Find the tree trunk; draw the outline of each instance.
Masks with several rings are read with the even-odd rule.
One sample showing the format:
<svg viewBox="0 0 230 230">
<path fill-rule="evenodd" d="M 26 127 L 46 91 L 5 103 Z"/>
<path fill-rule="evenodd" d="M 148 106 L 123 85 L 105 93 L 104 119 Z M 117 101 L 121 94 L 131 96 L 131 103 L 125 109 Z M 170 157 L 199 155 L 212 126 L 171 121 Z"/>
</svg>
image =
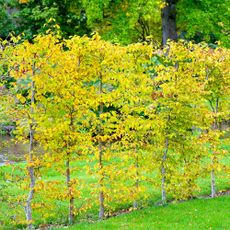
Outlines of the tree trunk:
<svg viewBox="0 0 230 230">
<path fill-rule="evenodd" d="M 28 230 L 33 229 L 32 220 L 32 209 L 31 205 L 34 194 L 35 180 L 34 166 L 31 166 L 33 162 L 33 158 L 34 140 L 34 121 L 32 117 L 32 121 L 29 127 L 29 134 L 30 138 L 29 145 L 29 165 L 28 169 L 30 181 L 30 187 L 29 185 L 30 190 L 26 201 L 26 205 L 25 210 L 26 214 L 26 218 L 28 225 Z M 34 81 L 32 81 L 31 86 L 31 109 L 30 107 L 31 116 L 33 116 L 34 111 L 33 107 L 35 99 L 35 85 Z"/>
<path fill-rule="evenodd" d="M 99 186 L 100 184 L 99 200 L 99 219 L 103 219 L 104 217 L 105 208 L 104 207 L 104 197 L 103 186 L 103 182 L 104 178 L 102 174 L 100 179 Z M 101 172 L 103 169 L 103 164 L 102 159 L 103 155 L 102 144 L 103 143 L 99 142 L 99 147 L 98 145 L 99 153 L 99 168 Z"/>
<path fill-rule="evenodd" d="M 215 174 L 213 169 L 211 172 L 211 196 L 213 199 L 216 195 L 216 191 L 215 178 Z"/>
<path fill-rule="evenodd" d="M 177 0 L 165 0 L 166 5 L 162 10 L 161 14 L 162 20 L 162 44 L 164 45 L 166 44 L 168 39 L 175 40 L 177 39 L 176 22 L 176 4 Z"/>
<path fill-rule="evenodd" d="M 66 169 L 66 185 L 67 183 L 68 192 L 70 193 L 69 204 L 69 210 L 68 219 L 69 225 L 72 225 L 74 222 L 74 197 L 72 196 L 70 180 L 71 180 L 70 175 L 70 163 L 69 154 L 67 154 Z"/>
<path fill-rule="evenodd" d="M 212 198 L 216 196 L 216 186 L 215 173 L 214 169 L 212 169 L 211 174 L 211 196 Z M 219 100 L 220 99 L 216 98 L 215 108 L 213 105 L 214 109 L 213 107 L 213 111 L 215 114 L 215 118 L 213 127 L 216 131 L 217 130 L 219 129 L 218 124 L 217 118 L 216 118 L 219 108 Z M 215 152 L 213 152 L 212 166 L 213 164 L 214 166 L 215 160 Z"/>
<path fill-rule="evenodd" d="M 103 219 L 104 217 L 105 210 L 104 203 L 104 191 L 103 193 L 104 182 L 103 184 L 104 178 L 103 173 L 101 173 L 100 176 L 99 187 L 100 185 L 99 198 L 99 219 Z M 103 144 L 100 140 L 98 143 L 99 159 L 99 167 L 100 173 L 103 169 Z M 101 76 L 100 74 L 100 81 L 99 90 L 99 94 L 102 94 L 103 92 L 102 74 Z M 100 103 L 99 114 L 99 116 L 103 113 L 104 107 L 102 103 Z M 100 134 L 102 134 L 101 132 Z"/>
<path fill-rule="evenodd" d="M 135 158 L 136 162 L 135 163 L 136 171 L 136 180 L 135 182 L 136 192 L 138 192 L 139 184 L 139 163 L 138 154 L 136 149 L 135 147 L 135 152 L 136 158 L 135 156 L 136 160 Z M 138 208 L 138 203 L 136 199 L 133 204 L 134 209 L 135 208 Z"/>
<path fill-rule="evenodd" d="M 166 137 L 165 142 L 165 149 L 164 154 L 162 160 L 162 171 L 161 169 L 162 177 L 162 202 L 163 204 L 166 203 L 166 197 L 165 182 L 165 173 L 166 175 L 165 165 L 164 165 L 166 160 L 168 149 L 169 142 L 168 141 L 168 137 Z"/>
</svg>

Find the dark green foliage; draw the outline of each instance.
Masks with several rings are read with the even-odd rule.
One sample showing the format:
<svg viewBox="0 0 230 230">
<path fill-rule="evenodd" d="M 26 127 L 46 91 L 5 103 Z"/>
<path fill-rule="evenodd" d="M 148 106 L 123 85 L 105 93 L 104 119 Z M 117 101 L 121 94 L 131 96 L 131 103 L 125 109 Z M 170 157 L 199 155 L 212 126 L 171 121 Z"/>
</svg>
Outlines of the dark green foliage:
<svg viewBox="0 0 230 230">
<path fill-rule="evenodd" d="M 16 23 L 14 23 L 13 15 L 15 12 L 16 11 L 13 6 L 14 6 L 14 3 L 10 1 L 6 0 L 0 0 L 0 37 L 2 38 L 6 38 L 11 31 L 13 31 L 17 30 L 17 26 Z"/>
<path fill-rule="evenodd" d="M 230 19 L 229 1 L 227 0 L 180 0 L 177 4 L 178 17 L 177 18 L 177 25 L 182 37 L 189 39 L 195 40 L 197 42 L 205 41 L 210 43 L 214 43 L 219 40 L 224 46 L 229 47 Z"/>
<path fill-rule="evenodd" d="M 86 22 L 86 17 L 85 12 L 81 5 L 80 1 L 64 0 L 65 1 L 55 0 L 31 0 L 26 3 L 20 4 L 16 1 L 11 0 L 11 3 L 5 3 L 5 9 L 11 8 L 13 12 L 9 16 L 9 13 L 7 17 L 3 15 L 4 20 L 11 20 L 10 27 L 3 30 L 2 37 L 6 37 L 7 33 L 13 29 L 16 33 L 16 34 L 23 33 L 26 39 L 31 39 L 35 35 L 41 33 L 45 33 L 48 29 L 52 28 L 54 24 L 58 24 L 64 37 L 77 34 L 82 36 L 82 35 L 90 33 L 90 31 L 87 27 Z M 7 14 L 6 10 L 1 10 L 4 12 L 1 14 Z M 49 20 L 52 18 L 53 20 Z"/>
<path fill-rule="evenodd" d="M 83 3 L 86 10 L 87 20 L 88 25 L 94 30 L 100 31 L 99 32 L 103 38 L 103 39 L 124 44 L 129 44 L 135 42 L 148 40 L 148 36 L 152 35 L 152 39 L 156 42 L 161 42 L 161 28 L 160 9 L 158 3 L 160 1 L 152 0 L 129 0 L 125 1 L 117 0 L 108 0 L 104 1 L 98 0 L 91 1 L 83 0 Z"/>
<path fill-rule="evenodd" d="M 26 3 L 19 3 L 18 0 L 0 0 L 0 36 L 5 39 L 12 30 L 17 34 L 24 33 L 26 39 L 31 39 L 35 34 L 43 33 L 49 29 L 55 24 L 59 25 L 63 36 L 67 37 L 71 35 L 80 35 L 89 34 L 94 31 L 99 32 L 103 39 L 124 44 L 124 45 L 140 41 L 151 41 L 155 44 L 161 43 L 162 32 L 161 13 L 161 3 L 166 0 L 128 0 L 124 1 L 118 0 L 59 0 L 30 0 Z M 177 32 L 180 38 L 184 38 L 198 42 L 205 41 L 212 44 L 219 40 L 223 46 L 229 47 L 230 16 L 228 0 L 175 0 L 177 10 L 176 15 Z M 50 17 L 56 20 L 50 22 Z"/>
</svg>

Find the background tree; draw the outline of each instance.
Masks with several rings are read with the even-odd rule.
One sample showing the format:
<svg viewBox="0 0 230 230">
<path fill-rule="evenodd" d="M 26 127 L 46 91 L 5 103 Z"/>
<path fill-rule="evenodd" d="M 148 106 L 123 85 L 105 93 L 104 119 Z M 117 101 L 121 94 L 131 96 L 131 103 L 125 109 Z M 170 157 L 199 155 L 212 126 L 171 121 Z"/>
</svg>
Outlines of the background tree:
<svg viewBox="0 0 230 230">
<path fill-rule="evenodd" d="M 200 1 L 196 0 L 179 0 L 177 4 L 177 24 L 179 35 L 188 39 L 193 40 L 197 42 L 205 41 L 209 43 L 214 43 L 219 40 L 223 46 L 229 47 L 230 24 L 229 23 L 230 19 L 229 2 L 228 0 L 204 0 Z"/>
<path fill-rule="evenodd" d="M 10 31 L 14 31 L 18 34 L 23 32 L 26 38 L 31 38 L 38 33 L 43 33 L 49 28 L 53 27 L 53 22 L 49 21 L 52 17 L 60 26 L 64 36 L 90 34 L 91 31 L 96 31 L 101 35 L 103 39 L 124 44 L 129 44 L 134 42 L 150 40 L 158 44 L 162 43 L 166 44 L 167 39 L 175 40 L 177 37 L 184 38 L 198 42 L 203 41 L 213 43 L 220 40 L 223 46 L 229 46 L 229 14 L 228 0 L 219 1 L 209 0 L 200 1 L 194 0 L 138 0 L 114 1 L 110 0 L 102 1 L 98 0 L 88 1 L 84 0 L 80 1 L 67 0 L 63 1 L 52 0 L 46 1 L 27 0 L 23 1 L 11 0 L 5 1 L 1 0 L 0 3 L 2 7 L 0 14 L 4 26 L 0 31 L 2 37 L 6 37 Z"/>
<path fill-rule="evenodd" d="M 7 32 L 14 31 L 18 34 L 23 32 L 26 39 L 32 39 L 33 36 L 42 33 L 44 34 L 48 29 L 53 27 L 54 24 L 59 24 L 61 30 L 64 37 L 67 37 L 71 35 L 80 35 L 89 34 L 90 30 L 87 28 L 85 11 L 82 6 L 80 1 L 64 0 L 66 1 L 51 0 L 47 1 L 43 0 L 39 1 L 35 0 L 21 1 L 13 0 L 9 0 L 3 4 L 2 15 L 2 19 L 7 22 L 10 20 L 11 23 L 7 25 L 10 28 L 1 28 L 5 29 L 0 32 L 2 37 L 6 37 L 8 35 Z M 52 21 L 49 19 L 55 19 Z"/>
<path fill-rule="evenodd" d="M 1 38 L 5 38 L 13 31 L 17 31 L 17 26 L 18 26 L 14 20 L 13 16 L 17 11 L 14 7 L 14 2 L 10 1 L 1 0 L 0 3 L 0 22 L 1 20 L 0 29 L 0 36 Z"/>
<path fill-rule="evenodd" d="M 162 22 L 162 44 L 165 45 L 166 45 L 168 39 L 172 40 L 176 40 L 177 38 L 177 23 L 176 19 L 177 15 L 176 10 L 176 3 L 179 1 L 177 0 L 165 0 L 164 3 L 164 5 L 161 12 Z"/>
<path fill-rule="evenodd" d="M 87 24 L 94 30 L 98 31 L 102 38 L 108 40 L 121 43 L 126 44 L 132 43 L 136 41 L 146 41 L 148 36 L 152 35 L 153 40 L 156 42 L 160 42 L 161 36 L 160 15 L 160 11 L 159 7 L 160 1 L 151 0 L 145 1 L 141 0 L 113 1 L 109 0 L 105 1 L 100 1 L 96 0 L 91 2 L 87 1 L 83 1 L 83 4 L 86 10 L 87 20 Z"/>
</svg>

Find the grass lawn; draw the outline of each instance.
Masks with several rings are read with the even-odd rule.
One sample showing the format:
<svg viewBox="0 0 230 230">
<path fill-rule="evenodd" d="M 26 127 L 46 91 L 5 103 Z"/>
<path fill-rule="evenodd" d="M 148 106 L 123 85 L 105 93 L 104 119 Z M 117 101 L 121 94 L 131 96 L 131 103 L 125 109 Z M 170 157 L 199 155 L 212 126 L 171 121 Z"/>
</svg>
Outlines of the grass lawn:
<svg viewBox="0 0 230 230">
<path fill-rule="evenodd" d="M 165 207 L 151 207 L 140 210 L 134 211 L 132 213 L 124 214 L 101 221 L 90 224 L 88 223 L 82 223 L 74 225 L 68 229 L 72 230 L 83 229 L 96 229 L 100 230 L 123 229 L 130 229 L 134 230 L 138 229 L 149 230 L 155 229 L 170 230 L 168 229 L 177 230 L 182 229 L 180 230 L 190 229 L 199 230 L 203 229 L 222 230 L 229 229 L 230 223 L 230 196 L 224 196 L 212 199 L 210 198 L 204 199 L 197 199 L 184 202 L 180 203 L 171 204 Z M 65 229 L 63 226 L 58 228 L 51 228 L 52 230 L 57 229 Z"/>
<path fill-rule="evenodd" d="M 73 173 L 73 177 L 79 178 L 84 186 L 82 189 L 82 198 L 75 200 L 76 207 L 80 207 L 83 197 L 85 203 L 91 203 L 92 207 L 85 212 L 83 212 L 77 216 L 76 223 L 80 223 L 69 229 L 160 229 L 229 229 L 230 223 L 230 197 L 225 196 L 212 199 L 198 199 L 176 204 L 171 204 L 165 207 L 156 206 L 161 200 L 161 191 L 159 186 L 150 183 L 146 184 L 146 191 L 148 197 L 143 204 L 143 209 L 108 219 L 101 222 L 97 222 L 98 214 L 98 193 L 91 194 L 92 189 L 94 189 L 96 178 L 95 176 L 87 174 L 85 168 L 86 164 L 85 160 L 71 164 L 76 168 Z M 22 204 L 18 204 L 14 200 L 22 196 L 26 197 L 28 193 L 21 188 L 19 183 L 14 183 L 7 180 L 3 175 L 10 172 L 15 180 L 17 175 L 20 177 L 23 175 L 21 170 L 25 167 L 25 163 L 20 163 L 16 165 L 16 169 L 12 170 L 15 166 L 6 166 L 0 167 L 0 199 L 0 225 L 0 229 L 16 229 L 23 228 L 25 224 L 18 224 L 18 220 L 25 220 L 24 208 Z M 37 227 L 47 224 L 53 226 L 57 224 L 63 225 L 67 222 L 68 204 L 67 200 L 55 199 L 49 196 L 49 191 L 43 189 L 35 193 L 35 203 L 43 202 L 46 206 L 43 205 L 35 209 L 33 213 L 34 225 Z M 65 177 L 51 167 L 41 178 L 45 181 L 58 181 L 65 185 Z M 206 174 L 206 177 L 201 178 L 196 182 L 201 189 L 194 194 L 200 196 L 204 194 L 210 194 L 210 176 Z M 229 182 L 226 173 L 217 172 L 216 177 L 216 182 L 217 190 L 222 190 L 229 189 Z M 132 203 L 119 203 L 118 199 L 112 203 L 114 210 L 119 210 L 131 207 Z M 224 165 L 229 166 L 230 162 L 230 157 L 226 156 L 224 160 Z M 229 144 L 222 147 L 229 150 Z M 11 206 L 9 203 L 7 197 L 11 197 Z M 50 216 L 43 216 L 45 212 Z M 154 173 L 150 175 L 154 178 Z M 15 222 L 12 226 L 12 220 Z M 6 198 L 4 198 L 6 192 Z"/>
</svg>

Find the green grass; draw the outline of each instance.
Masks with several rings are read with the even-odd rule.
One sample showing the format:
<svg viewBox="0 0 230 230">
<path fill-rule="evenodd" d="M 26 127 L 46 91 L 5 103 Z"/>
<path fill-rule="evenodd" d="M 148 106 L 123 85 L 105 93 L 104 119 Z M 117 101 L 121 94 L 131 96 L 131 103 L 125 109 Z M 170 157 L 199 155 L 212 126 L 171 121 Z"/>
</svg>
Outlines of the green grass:
<svg viewBox="0 0 230 230">
<path fill-rule="evenodd" d="M 96 223 L 92 225 L 86 223 L 82 223 L 70 229 L 76 229 L 76 227 L 83 229 L 148 229 L 154 229 L 158 226 L 156 229 L 170 229 L 167 224 L 172 222 L 175 227 L 171 229 L 184 229 L 182 227 L 189 223 L 189 218 L 197 222 L 198 226 L 201 225 L 201 230 L 202 228 L 203 221 L 199 222 L 196 218 L 197 215 L 204 219 L 207 214 L 207 221 L 212 208 L 216 210 L 218 219 L 214 217 L 210 219 L 210 224 L 214 224 L 214 219 L 216 224 L 224 215 L 221 210 L 225 210 L 224 201 L 229 208 L 229 197 L 218 198 L 213 200 L 196 200 L 178 204 L 171 204 L 166 207 L 159 207 L 154 206 L 161 201 L 161 191 L 158 184 L 146 183 L 146 192 L 149 196 L 142 205 L 146 208 L 142 210 L 133 212 L 133 213 L 106 220 L 100 223 Z M 53 225 L 58 224 L 64 224 L 67 222 L 68 202 L 64 200 L 50 199 L 46 197 L 46 191 L 36 192 L 35 199 L 39 202 L 42 200 L 51 206 L 48 208 L 44 208 L 41 210 L 34 210 L 33 215 L 34 223 L 37 227 L 45 223 Z M 77 167 L 74 171 L 73 176 L 81 179 L 81 184 L 85 185 L 82 189 L 82 196 L 85 200 L 86 203 L 92 200 L 92 207 L 88 210 L 77 216 L 76 222 L 96 222 L 98 215 L 98 204 L 95 203 L 98 199 L 98 194 L 91 194 L 92 189 L 96 180 L 95 176 L 87 174 L 84 167 L 87 163 L 84 161 L 73 163 L 73 167 Z M 21 219 L 25 218 L 23 207 L 19 205 L 15 207 L 9 207 L 8 200 L 0 201 L 0 230 L 1 228 L 1 223 L 5 225 L 3 229 L 12 229 L 12 217 L 15 218 L 15 216 Z M 2 192 L 6 192 L 11 197 L 17 198 L 19 195 L 23 194 L 27 195 L 27 191 L 23 191 L 19 186 L 19 184 L 3 181 L 0 174 L 0 197 L 2 197 Z M 65 176 L 50 168 L 47 172 L 43 173 L 42 180 L 47 181 L 62 181 L 65 186 Z M 201 190 L 196 193 L 198 196 L 210 193 L 210 177 L 208 174 L 207 177 L 200 177 L 198 184 Z M 218 173 L 216 176 L 217 182 L 217 190 L 229 189 L 228 179 L 226 174 Z M 115 210 L 131 207 L 133 203 L 120 203 L 116 200 L 111 204 Z M 23 175 L 21 169 L 25 167 L 25 163 L 19 163 L 13 173 L 13 175 Z M 12 173 L 12 166 L 4 166 L 0 168 L 0 173 Z M 226 157 L 224 160 L 225 165 L 229 165 L 230 161 L 230 157 Z M 41 211 L 51 214 L 49 217 L 43 217 Z M 80 206 L 82 201 L 80 197 L 80 202 L 76 198 L 76 207 Z M 7 185 L 9 186 L 1 190 L 1 185 Z M 23 227 L 23 225 L 15 225 L 15 229 L 18 228 Z M 222 147 L 230 149 L 228 145 L 227 145 Z M 185 221 L 180 220 L 184 215 Z M 191 229 L 198 229 L 196 227 L 191 226 Z M 154 177 L 154 172 L 149 176 Z M 215 228 L 212 229 L 226 229 L 224 228 Z M 199 212 L 195 211 L 196 207 Z M 178 228 L 176 224 L 178 221 Z M 190 212 L 187 211 L 191 208 Z"/>
<path fill-rule="evenodd" d="M 181 203 L 171 204 L 167 206 L 163 207 L 151 207 L 140 210 L 134 211 L 132 213 L 124 214 L 101 221 L 90 224 L 88 223 L 80 223 L 68 228 L 69 230 L 86 229 L 98 230 L 127 229 L 134 230 L 138 229 L 149 230 L 155 229 L 168 230 L 180 230 L 190 229 L 199 230 L 203 229 L 222 230 L 229 229 L 230 223 L 230 196 L 225 196 L 212 199 L 197 199 Z M 64 229 L 64 227 L 57 228 L 51 228 L 52 230 L 57 229 Z"/>
</svg>

